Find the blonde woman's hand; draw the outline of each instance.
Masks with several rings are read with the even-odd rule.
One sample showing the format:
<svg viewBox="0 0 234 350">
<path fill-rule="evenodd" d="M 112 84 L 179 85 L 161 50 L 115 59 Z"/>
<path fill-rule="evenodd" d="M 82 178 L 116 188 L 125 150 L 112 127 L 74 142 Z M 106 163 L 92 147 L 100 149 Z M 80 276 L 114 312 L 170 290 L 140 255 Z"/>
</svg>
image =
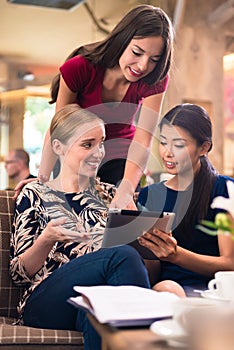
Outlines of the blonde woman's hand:
<svg viewBox="0 0 234 350">
<path fill-rule="evenodd" d="M 51 220 L 43 231 L 40 237 L 42 239 L 46 242 L 50 243 L 61 242 L 66 243 L 64 242 L 79 241 L 85 241 L 90 239 L 91 237 L 90 233 L 83 231 L 85 232 L 80 232 L 67 229 L 63 226 L 66 222 L 66 218 L 64 217 L 65 218 L 60 218 Z"/>
</svg>

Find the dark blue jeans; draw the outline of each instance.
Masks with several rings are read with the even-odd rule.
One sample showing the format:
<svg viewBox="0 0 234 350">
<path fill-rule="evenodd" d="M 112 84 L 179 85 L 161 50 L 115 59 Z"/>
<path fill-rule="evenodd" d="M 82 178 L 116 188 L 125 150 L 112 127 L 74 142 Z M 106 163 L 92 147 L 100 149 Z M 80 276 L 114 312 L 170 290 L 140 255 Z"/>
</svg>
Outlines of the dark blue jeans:
<svg viewBox="0 0 234 350">
<path fill-rule="evenodd" d="M 23 318 L 26 325 L 41 328 L 78 330 L 83 332 L 85 344 L 85 350 L 97 350 L 101 349 L 101 343 L 100 338 L 91 325 L 82 310 L 76 308 L 67 302 L 68 298 L 77 294 L 72 287 L 76 285 L 88 286 L 103 285 L 135 285 L 147 288 L 150 288 L 147 271 L 141 258 L 137 251 L 133 248 L 129 246 L 121 246 L 101 250 L 82 256 L 71 261 L 55 271 L 36 288 L 28 300 L 24 312 Z"/>
</svg>

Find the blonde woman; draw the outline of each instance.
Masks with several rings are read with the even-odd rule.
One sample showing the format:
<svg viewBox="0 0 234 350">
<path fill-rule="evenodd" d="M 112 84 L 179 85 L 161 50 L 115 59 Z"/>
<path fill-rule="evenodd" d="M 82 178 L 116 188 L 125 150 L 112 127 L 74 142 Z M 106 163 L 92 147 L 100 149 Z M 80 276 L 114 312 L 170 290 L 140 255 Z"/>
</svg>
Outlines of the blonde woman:
<svg viewBox="0 0 234 350">
<path fill-rule="evenodd" d="M 96 350 L 101 349 L 100 338 L 89 323 L 82 311 L 75 308 L 67 302 L 68 298 L 76 295 L 73 289 L 74 285 L 90 286 L 95 285 L 124 285 L 129 284 L 149 288 L 149 283 L 147 271 L 138 253 L 132 248 L 128 246 L 106 249 L 99 249 L 102 238 L 102 231 L 105 226 L 107 209 L 116 191 L 113 186 L 99 181 L 96 177 L 97 170 L 104 155 L 104 148 L 105 130 L 103 120 L 73 104 L 61 108 L 55 115 L 50 125 L 51 147 L 60 160 L 61 166 L 59 175 L 54 179 L 45 183 L 34 181 L 24 187 L 17 199 L 15 211 L 13 230 L 11 241 L 11 255 L 10 270 L 13 281 L 17 284 L 25 287 L 25 292 L 19 306 L 19 321 L 29 326 L 43 328 L 66 329 L 83 331 L 85 342 L 85 349 Z"/>
</svg>

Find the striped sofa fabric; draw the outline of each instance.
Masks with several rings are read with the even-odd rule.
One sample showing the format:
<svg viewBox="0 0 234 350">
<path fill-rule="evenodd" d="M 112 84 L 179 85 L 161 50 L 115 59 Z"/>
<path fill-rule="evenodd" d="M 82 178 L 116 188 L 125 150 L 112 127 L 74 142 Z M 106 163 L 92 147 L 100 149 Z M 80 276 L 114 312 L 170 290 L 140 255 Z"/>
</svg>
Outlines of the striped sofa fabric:
<svg viewBox="0 0 234 350">
<path fill-rule="evenodd" d="M 82 333 L 65 330 L 60 330 L 42 329 L 30 327 L 13 325 L 14 322 L 17 316 L 16 308 L 22 293 L 21 289 L 17 286 L 13 285 L 9 275 L 9 245 L 12 221 L 14 208 L 13 191 L 0 190 L 0 346 L 1 350 L 10 349 L 20 350 L 27 349 L 37 350 L 41 349 L 46 350 L 57 349 L 55 350 L 83 349 L 83 340 Z"/>
</svg>

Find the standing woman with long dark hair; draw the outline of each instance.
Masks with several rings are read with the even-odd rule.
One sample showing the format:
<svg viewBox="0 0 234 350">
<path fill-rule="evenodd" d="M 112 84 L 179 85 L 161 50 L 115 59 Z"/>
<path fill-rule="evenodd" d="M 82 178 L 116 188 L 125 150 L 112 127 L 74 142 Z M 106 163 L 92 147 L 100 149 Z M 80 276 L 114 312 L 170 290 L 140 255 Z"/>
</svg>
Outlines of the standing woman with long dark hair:
<svg viewBox="0 0 234 350">
<path fill-rule="evenodd" d="M 68 103 L 76 103 L 82 108 L 88 109 L 102 118 L 105 122 L 107 136 L 105 143 L 106 154 L 98 174 L 102 181 L 119 185 L 116 195 L 111 205 L 118 207 L 133 207 L 133 195 L 146 166 L 155 129 L 165 93 L 168 85 L 169 73 L 172 61 L 173 39 L 173 29 L 171 21 L 164 11 L 159 8 L 149 5 L 140 5 L 128 12 L 105 39 L 99 42 L 83 46 L 75 50 L 60 68 L 60 74 L 54 79 L 51 92 L 52 99 L 51 103 L 56 102 L 56 111 Z M 44 181 L 49 177 L 56 160 L 51 149 L 48 132 L 45 140 L 39 172 L 39 178 Z"/>
</svg>

